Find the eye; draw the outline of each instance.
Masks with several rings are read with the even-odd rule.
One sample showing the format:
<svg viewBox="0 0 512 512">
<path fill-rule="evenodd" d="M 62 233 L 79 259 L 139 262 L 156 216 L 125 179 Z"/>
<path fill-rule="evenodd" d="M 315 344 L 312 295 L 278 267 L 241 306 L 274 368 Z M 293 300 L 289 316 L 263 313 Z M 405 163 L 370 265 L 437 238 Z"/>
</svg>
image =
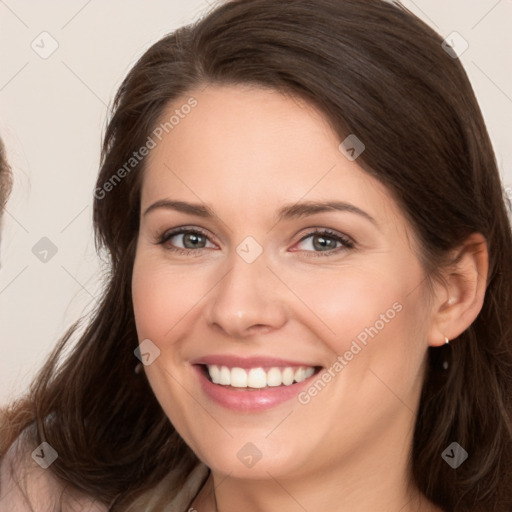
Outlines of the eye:
<svg viewBox="0 0 512 512">
<path fill-rule="evenodd" d="M 182 254 L 201 253 L 203 249 L 208 248 L 207 244 L 210 243 L 210 247 L 215 247 L 215 245 L 210 242 L 208 236 L 202 231 L 198 229 L 177 228 L 173 230 L 164 232 L 163 234 L 159 236 L 157 244 L 164 245 L 167 250 L 173 251 Z"/>
<path fill-rule="evenodd" d="M 311 253 L 307 256 L 330 256 L 346 250 L 354 248 L 354 242 L 345 236 L 327 229 L 322 229 L 320 230 L 316 230 L 304 236 L 299 242 L 299 244 L 308 241 L 303 245 L 307 248 L 301 250 Z"/>
<path fill-rule="evenodd" d="M 217 247 L 209 239 L 208 234 L 197 228 L 194 229 L 182 227 L 165 232 L 158 236 L 156 244 L 165 246 L 165 249 L 183 255 L 201 255 L 204 249 Z M 302 237 L 298 244 L 302 243 L 304 247 L 300 250 L 306 253 L 308 257 L 325 256 L 330 256 L 355 247 L 355 243 L 345 235 L 324 228 L 315 230 Z"/>
</svg>

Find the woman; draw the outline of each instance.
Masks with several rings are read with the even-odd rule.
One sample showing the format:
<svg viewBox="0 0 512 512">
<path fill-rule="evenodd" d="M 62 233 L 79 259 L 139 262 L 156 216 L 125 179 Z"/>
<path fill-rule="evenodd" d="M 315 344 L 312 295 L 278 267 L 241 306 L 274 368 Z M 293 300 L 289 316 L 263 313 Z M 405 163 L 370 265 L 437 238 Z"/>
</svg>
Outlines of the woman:
<svg viewBox="0 0 512 512">
<path fill-rule="evenodd" d="M 72 350 L 63 354 L 78 326 L 66 333 L 23 401 L 5 411 L 2 429 L 3 502 L 18 505 L 24 492 L 36 510 L 73 510 L 80 506 L 98 510 L 261 511 L 274 510 L 497 511 L 511 510 L 512 408 L 511 229 L 492 147 L 471 86 L 458 59 L 443 49 L 441 37 L 401 7 L 381 0 L 253 1 L 225 2 L 194 26 L 184 27 L 153 45 L 128 74 L 117 95 L 104 141 L 101 168 L 95 191 L 94 216 L 98 245 L 109 252 L 112 270 L 102 301 Z"/>
</svg>

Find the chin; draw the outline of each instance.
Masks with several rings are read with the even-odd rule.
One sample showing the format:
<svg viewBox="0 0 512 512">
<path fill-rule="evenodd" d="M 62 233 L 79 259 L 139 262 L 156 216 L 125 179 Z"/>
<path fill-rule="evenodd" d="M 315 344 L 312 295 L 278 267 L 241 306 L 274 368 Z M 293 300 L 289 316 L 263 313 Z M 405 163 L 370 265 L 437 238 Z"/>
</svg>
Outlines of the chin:
<svg viewBox="0 0 512 512">
<path fill-rule="evenodd" d="M 270 478 L 282 478 L 302 473 L 305 467 L 309 467 L 308 462 L 312 458 L 301 451 L 305 448 L 299 438 L 296 443 L 287 435 L 288 441 L 285 446 L 283 439 L 278 439 L 271 441 L 265 438 L 268 432 L 264 435 L 259 434 L 254 436 L 254 441 L 250 441 L 250 436 L 246 436 L 243 440 L 230 439 L 227 443 L 216 443 L 214 450 L 211 445 L 201 447 L 201 453 L 196 452 L 201 460 L 215 473 L 229 476 L 231 478 L 243 479 L 266 480 Z"/>
</svg>

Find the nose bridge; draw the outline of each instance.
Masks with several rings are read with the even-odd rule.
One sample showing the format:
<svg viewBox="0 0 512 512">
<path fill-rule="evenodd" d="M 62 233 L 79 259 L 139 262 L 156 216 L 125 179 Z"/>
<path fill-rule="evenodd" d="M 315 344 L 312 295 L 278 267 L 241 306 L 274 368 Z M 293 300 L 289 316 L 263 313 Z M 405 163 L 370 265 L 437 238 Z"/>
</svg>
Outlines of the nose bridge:
<svg viewBox="0 0 512 512">
<path fill-rule="evenodd" d="M 282 297 L 279 296 L 278 281 L 268 267 L 264 252 L 256 254 L 250 241 L 239 245 L 230 258 L 228 271 L 211 292 L 206 314 L 209 325 L 215 324 L 228 334 L 235 337 L 242 337 L 252 331 L 254 327 L 270 329 L 279 328 L 286 320 L 286 310 Z"/>
</svg>

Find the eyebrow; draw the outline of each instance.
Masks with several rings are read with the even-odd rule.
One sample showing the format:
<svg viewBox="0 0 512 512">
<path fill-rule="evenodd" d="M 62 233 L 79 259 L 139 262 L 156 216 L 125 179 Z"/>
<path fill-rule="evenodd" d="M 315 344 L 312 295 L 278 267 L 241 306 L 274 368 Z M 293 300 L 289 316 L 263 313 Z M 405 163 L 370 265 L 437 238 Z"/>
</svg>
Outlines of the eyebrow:
<svg viewBox="0 0 512 512">
<path fill-rule="evenodd" d="M 276 215 L 276 222 L 303 217 L 320 213 L 334 211 L 341 211 L 356 214 L 366 219 L 378 227 L 378 223 L 370 214 L 350 203 L 342 201 L 328 201 L 324 202 L 316 201 L 304 201 L 283 206 L 278 211 Z M 166 199 L 162 199 L 157 201 L 149 206 L 143 213 L 144 216 L 153 211 L 159 209 L 166 209 L 173 210 L 205 218 L 211 218 L 216 217 L 213 209 L 203 204 Z"/>
</svg>

